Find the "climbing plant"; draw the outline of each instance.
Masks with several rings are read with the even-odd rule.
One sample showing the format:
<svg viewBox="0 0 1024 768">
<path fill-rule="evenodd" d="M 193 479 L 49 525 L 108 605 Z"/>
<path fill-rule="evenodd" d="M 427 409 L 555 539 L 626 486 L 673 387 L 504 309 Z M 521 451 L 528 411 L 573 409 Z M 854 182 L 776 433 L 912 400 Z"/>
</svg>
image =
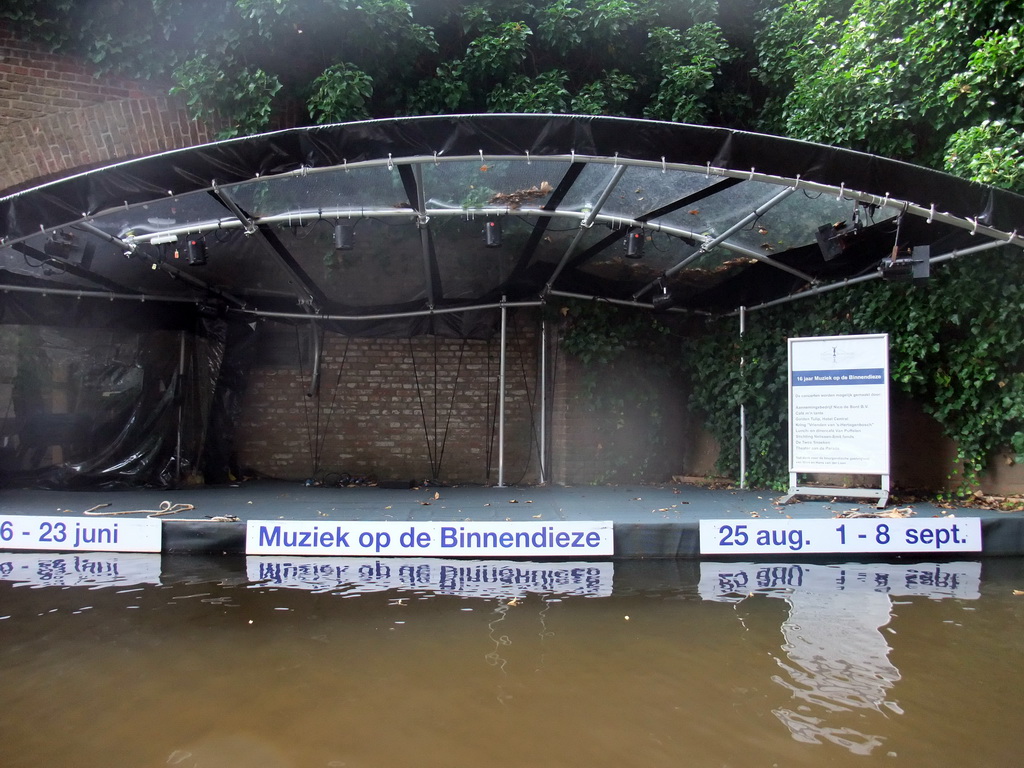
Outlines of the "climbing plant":
<svg viewBox="0 0 1024 768">
<path fill-rule="evenodd" d="M 570 301 L 559 305 L 556 319 L 560 327 L 560 348 L 579 362 L 581 375 L 577 405 L 586 417 L 594 439 L 589 445 L 583 440 L 576 450 L 586 452 L 592 468 L 591 482 L 625 482 L 644 478 L 675 431 L 666 422 L 664 391 L 678 386 L 679 372 L 678 337 L 668 324 L 651 314 L 596 301 Z M 636 375 L 641 362 L 643 375 Z"/>
<path fill-rule="evenodd" d="M 957 445 L 957 465 L 948 469 L 957 477 L 956 491 L 966 493 L 977 486 L 979 476 L 999 452 L 1009 449 L 1019 463 L 1024 459 L 1024 295 L 1019 288 L 1024 272 L 1019 253 L 1010 251 L 980 258 L 964 258 L 938 271 L 926 288 L 881 282 L 867 283 L 817 299 L 811 312 L 804 301 L 751 313 L 741 340 L 736 317 L 711 320 L 703 333 L 689 337 L 684 345 L 694 383 L 693 405 L 706 415 L 706 425 L 722 446 L 719 470 L 734 477 L 738 470 L 738 408 L 745 403 L 748 432 L 748 481 L 757 486 L 780 486 L 787 474 L 787 337 L 882 332 L 889 333 L 891 385 L 920 403 Z"/>
</svg>

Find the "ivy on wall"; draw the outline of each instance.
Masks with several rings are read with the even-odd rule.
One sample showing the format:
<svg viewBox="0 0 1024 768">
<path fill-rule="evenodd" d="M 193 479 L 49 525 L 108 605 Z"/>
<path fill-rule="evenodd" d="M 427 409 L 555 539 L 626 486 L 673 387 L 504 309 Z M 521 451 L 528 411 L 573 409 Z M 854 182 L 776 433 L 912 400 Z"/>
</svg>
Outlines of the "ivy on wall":
<svg viewBox="0 0 1024 768">
<path fill-rule="evenodd" d="M 719 470 L 734 477 L 738 471 L 738 408 L 745 403 L 748 435 L 747 478 L 752 485 L 781 488 L 787 476 L 787 337 L 869 333 L 889 333 L 891 385 L 918 402 L 958 446 L 957 464 L 949 472 L 961 476 L 957 492 L 964 495 L 977 486 L 980 475 L 996 455 L 1008 449 L 1018 462 L 1024 461 L 1024 294 L 1019 290 L 1024 264 L 1015 249 L 1003 249 L 999 254 L 960 259 L 936 272 L 926 288 L 878 281 L 865 283 L 812 300 L 799 301 L 749 314 L 745 334 L 740 339 L 737 317 L 710 320 L 704 332 L 685 339 L 684 352 L 695 387 L 691 405 L 706 415 L 706 425 L 722 447 Z"/>
<path fill-rule="evenodd" d="M 668 473 L 665 452 L 676 430 L 671 429 L 666 410 L 670 405 L 665 392 L 678 391 L 680 375 L 678 336 L 668 324 L 651 314 L 596 301 L 570 301 L 558 307 L 561 349 L 581 363 L 582 375 L 577 393 L 578 403 L 594 440 L 576 438 L 576 449 L 587 453 L 588 482 L 597 483 L 663 479 Z"/>
</svg>

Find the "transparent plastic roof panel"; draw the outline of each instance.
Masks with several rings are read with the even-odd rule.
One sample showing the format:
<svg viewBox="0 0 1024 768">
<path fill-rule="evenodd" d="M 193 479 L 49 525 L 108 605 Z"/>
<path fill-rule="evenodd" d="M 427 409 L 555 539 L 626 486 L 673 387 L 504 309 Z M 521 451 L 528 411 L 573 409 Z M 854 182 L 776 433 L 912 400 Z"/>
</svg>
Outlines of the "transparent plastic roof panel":
<svg viewBox="0 0 1024 768">
<path fill-rule="evenodd" d="M 422 164 L 422 172 L 428 208 L 463 210 L 490 208 L 534 208 L 542 206 L 568 169 L 570 162 L 526 159 L 511 161 L 504 160 L 492 161 L 466 160 Z"/>
<path fill-rule="evenodd" d="M 692 206 L 677 210 L 665 215 L 658 220 L 679 229 L 698 233 L 710 238 L 722 233 L 766 203 L 782 191 L 779 186 L 768 183 L 745 181 L 739 184 L 717 192 L 705 198 Z"/>
<path fill-rule="evenodd" d="M 626 241 L 626 229 L 617 230 L 622 237 L 581 266 L 584 271 L 595 271 L 601 265 L 621 263 L 629 267 L 632 275 L 641 279 L 648 273 L 652 279 L 694 253 L 697 246 L 678 237 L 655 231 L 639 230 L 642 244 L 632 257 L 627 256 Z"/>
<path fill-rule="evenodd" d="M 730 240 L 751 249 L 769 253 L 782 251 L 814 243 L 818 228 L 827 225 L 833 225 L 844 221 L 852 223 L 854 215 L 859 216 L 863 225 L 880 222 L 897 215 L 894 209 L 878 209 L 870 214 L 854 202 L 831 194 L 815 193 L 799 190 L 767 211 L 749 226 L 731 235 Z"/>
<path fill-rule="evenodd" d="M 345 307 L 372 307 L 380 305 L 400 304 L 421 299 L 425 296 L 427 283 L 420 232 L 412 222 L 387 219 L 363 218 L 355 222 L 351 249 L 335 249 L 332 227 L 320 224 L 303 236 L 281 237 L 298 264 L 330 299 Z"/>
<path fill-rule="evenodd" d="M 309 217 L 323 211 L 327 217 L 337 211 L 355 214 L 365 211 L 408 209 L 409 203 L 397 168 L 384 165 L 373 165 L 360 167 L 340 168 L 276 177 L 267 177 L 225 187 L 224 190 L 243 211 L 254 217 L 282 216 Z"/>
<path fill-rule="evenodd" d="M 445 299 L 473 299 L 497 290 L 511 275 L 532 230 L 532 225 L 519 217 L 509 216 L 471 216 L 435 218 L 430 223 L 441 282 L 441 293 Z"/>
<path fill-rule="evenodd" d="M 601 212 L 604 215 L 635 220 L 674 202 L 695 194 L 717 183 L 720 179 L 697 173 L 687 173 L 675 171 L 669 173 L 657 168 L 629 166 L 615 187 Z"/>
<path fill-rule="evenodd" d="M 111 209 L 89 220 L 91 224 L 109 234 L 119 237 L 143 236 L 150 234 L 170 231 L 185 230 L 200 224 L 208 225 L 220 221 L 234 222 L 235 216 L 205 190 L 178 196 L 161 199 L 123 209 Z"/>
</svg>

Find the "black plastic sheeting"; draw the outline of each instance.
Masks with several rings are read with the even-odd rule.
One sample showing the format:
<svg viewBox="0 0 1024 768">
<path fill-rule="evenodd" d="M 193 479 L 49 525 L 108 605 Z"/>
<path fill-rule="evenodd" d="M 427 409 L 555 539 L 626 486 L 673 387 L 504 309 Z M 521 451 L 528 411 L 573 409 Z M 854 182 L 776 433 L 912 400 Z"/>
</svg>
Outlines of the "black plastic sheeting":
<svg viewBox="0 0 1024 768">
<path fill-rule="evenodd" d="M 0 485 L 69 488 L 173 486 L 198 463 L 205 449 L 217 457 L 230 449 L 232 431 L 229 426 L 237 403 L 239 380 L 244 381 L 244 354 L 225 355 L 227 334 L 220 328 L 193 333 L 146 330 L 47 327 L 38 325 L 0 326 L 0 346 L 13 370 L 11 393 L 0 422 Z"/>
</svg>

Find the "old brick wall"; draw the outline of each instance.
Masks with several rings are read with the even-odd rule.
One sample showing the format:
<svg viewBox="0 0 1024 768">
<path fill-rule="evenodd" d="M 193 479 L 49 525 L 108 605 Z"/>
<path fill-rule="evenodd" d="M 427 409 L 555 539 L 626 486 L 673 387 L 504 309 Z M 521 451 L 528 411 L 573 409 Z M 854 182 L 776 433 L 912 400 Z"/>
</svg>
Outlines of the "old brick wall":
<svg viewBox="0 0 1024 768">
<path fill-rule="evenodd" d="M 280 478 L 334 482 L 341 475 L 397 482 L 433 480 L 433 474 L 443 483 L 496 483 L 499 476 L 496 402 L 499 367 L 499 340 L 456 340 L 423 336 L 407 339 L 347 337 L 332 333 L 325 336 L 319 395 L 309 398 L 311 372 L 307 353 L 301 362 L 304 330 L 286 330 L 296 336 L 294 362 L 264 359 L 254 370 L 247 390 L 236 441 L 239 465 L 245 470 Z M 511 313 L 506 368 L 505 484 L 536 482 L 538 462 L 534 428 L 537 405 L 538 357 L 536 316 L 529 313 Z"/>
<path fill-rule="evenodd" d="M 167 96 L 168 83 L 142 83 L 108 76 L 96 77 L 86 65 L 74 59 L 51 54 L 39 46 L 17 40 L 0 25 L 0 156 L 5 160 L 0 168 L 0 191 L 47 178 L 75 169 L 206 142 L 214 137 L 208 126 L 189 120 L 182 101 Z"/>
</svg>

